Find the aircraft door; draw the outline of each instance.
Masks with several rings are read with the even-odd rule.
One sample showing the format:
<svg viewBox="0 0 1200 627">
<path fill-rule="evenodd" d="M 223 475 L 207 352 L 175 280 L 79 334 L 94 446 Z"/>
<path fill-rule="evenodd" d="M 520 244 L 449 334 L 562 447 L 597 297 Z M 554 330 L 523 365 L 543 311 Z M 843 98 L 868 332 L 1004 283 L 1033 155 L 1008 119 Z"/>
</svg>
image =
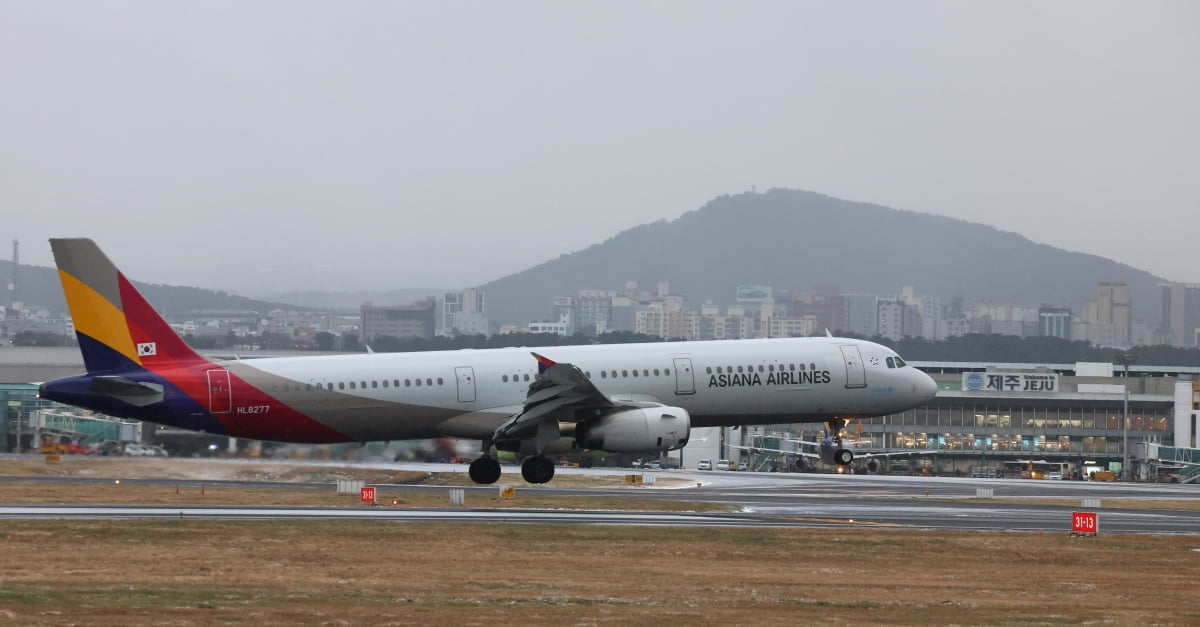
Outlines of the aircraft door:
<svg viewBox="0 0 1200 627">
<path fill-rule="evenodd" d="M 695 394 L 695 390 L 694 375 L 692 369 L 692 364 L 690 358 L 674 358 L 674 363 L 676 375 L 676 389 L 675 393 L 678 395 L 686 395 Z"/>
<path fill-rule="evenodd" d="M 476 402 L 476 389 L 472 367 L 455 367 L 457 383 L 458 402 Z"/>
<path fill-rule="evenodd" d="M 858 346 L 850 345 L 841 345 L 840 348 L 843 356 L 846 372 L 846 382 L 845 387 L 850 388 L 855 388 L 866 387 L 866 382 L 865 369 Z"/>
<path fill-rule="evenodd" d="M 223 369 L 213 369 L 207 371 L 209 395 L 209 409 L 211 413 L 216 414 L 230 413 L 232 409 L 232 394 L 230 376 L 228 371 Z"/>
</svg>

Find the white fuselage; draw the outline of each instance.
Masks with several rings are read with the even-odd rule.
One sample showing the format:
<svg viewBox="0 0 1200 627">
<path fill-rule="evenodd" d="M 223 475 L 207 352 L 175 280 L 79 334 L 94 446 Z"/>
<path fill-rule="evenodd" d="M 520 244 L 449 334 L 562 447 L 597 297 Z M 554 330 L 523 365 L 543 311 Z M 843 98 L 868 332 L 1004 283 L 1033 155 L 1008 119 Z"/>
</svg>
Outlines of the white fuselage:
<svg viewBox="0 0 1200 627">
<path fill-rule="evenodd" d="M 357 441 L 438 437 L 487 438 L 502 421 L 521 410 L 531 382 L 539 375 L 534 352 L 554 361 L 576 365 L 602 393 L 615 400 L 649 402 L 684 408 L 691 415 L 692 427 L 820 421 L 833 416 L 864 417 L 905 411 L 932 398 L 937 388 L 927 375 L 907 365 L 889 348 L 857 339 L 807 338 L 548 347 L 253 359 L 219 364 L 273 399 Z M 260 409 L 239 406 L 237 389 L 233 389 L 230 411 L 241 420 L 251 423 Z"/>
</svg>

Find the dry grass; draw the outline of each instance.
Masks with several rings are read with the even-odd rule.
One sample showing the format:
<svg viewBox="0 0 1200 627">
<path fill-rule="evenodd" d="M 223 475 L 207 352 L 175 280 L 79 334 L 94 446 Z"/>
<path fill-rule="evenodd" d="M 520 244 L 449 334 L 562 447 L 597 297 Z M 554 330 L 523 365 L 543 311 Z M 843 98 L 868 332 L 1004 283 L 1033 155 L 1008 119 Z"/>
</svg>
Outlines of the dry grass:
<svg viewBox="0 0 1200 627">
<path fill-rule="evenodd" d="M 326 489 L 252 488 L 186 485 L 170 486 L 121 483 L 54 483 L 14 481 L 0 483 L 0 504 L 25 504 L 213 506 L 282 506 L 365 507 L 357 495 L 338 495 L 333 485 Z M 699 511 L 706 512 L 737 511 L 736 506 L 718 503 L 639 499 L 632 492 L 630 497 L 588 496 L 548 496 L 533 488 L 517 488 L 516 498 L 500 498 L 498 489 L 465 493 L 464 506 L 478 508 L 541 508 L 642 511 Z M 448 490 L 405 490 L 383 487 L 376 490 L 376 500 L 379 506 L 417 508 L 445 507 L 449 505 Z"/>
<path fill-rule="evenodd" d="M 666 528 L 353 522 L 53 521 L 6 521 L 0 532 L 3 578 L 0 582 L 0 623 L 23 624 L 435 624 L 444 625 L 617 624 L 850 624 L 1014 625 L 1080 623 L 1185 625 L 1200 622 L 1200 602 L 1193 591 L 1200 568 L 1200 541 L 1193 537 L 1104 536 L 1072 540 L 1064 534 L 1027 534 L 854 530 Z"/>
<path fill-rule="evenodd" d="M 83 456 L 62 456 L 60 463 L 49 463 L 39 458 L 0 460 L 0 476 L 40 476 L 127 479 L 161 479 L 233 481 L 312 482 L 334 482 L 340 479 L 355 479 L 373 483 L 420 483 L 429 473 L 343 465 L 333 465 L 280 462 L 264 462 L 167 458 L 103 458 Z"/>
</svg>

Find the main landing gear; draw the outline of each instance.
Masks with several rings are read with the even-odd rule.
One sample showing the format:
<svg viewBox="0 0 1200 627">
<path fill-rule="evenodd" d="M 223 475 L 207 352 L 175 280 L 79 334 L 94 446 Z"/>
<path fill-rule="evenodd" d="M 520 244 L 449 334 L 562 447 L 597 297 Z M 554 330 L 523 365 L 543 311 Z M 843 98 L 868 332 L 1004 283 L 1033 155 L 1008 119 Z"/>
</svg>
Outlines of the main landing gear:
<svg viewBox="0 0 1200 627">
<path fill-rule="evenodd" d="M 521 469 L 522 477 L 531 484 L 542 484 L 551 481 L 555 473 L 555 467 L 552 461 L 544 456 L 534 456 L 526 459 L 522 464 Z M 469 475 L 472 481 L 478 484 L 492 484 L 497 482 L 501 475 L 501 468 L 498 460 L 489 456 L 483 456 L 473 461 L 469 467 Z"/>
<path fill-rule="evenodd" d="M 478 484 L 492 484 L 499 480 L 501 473 L 500 465 L 497 459 L 485 455 L 471 462 L 469 469 L 469 475 L 472 481 Z"/>
<path fill-rule="evenodd" d="M 524 479 L 531 484 L 540 484 L 549 482 L 553 478 L 555 471 L 555 467 L 552 461 L 543 455 L 539 455 L 525 459 L 521 467 L 521 472 Z"/>
</svg>

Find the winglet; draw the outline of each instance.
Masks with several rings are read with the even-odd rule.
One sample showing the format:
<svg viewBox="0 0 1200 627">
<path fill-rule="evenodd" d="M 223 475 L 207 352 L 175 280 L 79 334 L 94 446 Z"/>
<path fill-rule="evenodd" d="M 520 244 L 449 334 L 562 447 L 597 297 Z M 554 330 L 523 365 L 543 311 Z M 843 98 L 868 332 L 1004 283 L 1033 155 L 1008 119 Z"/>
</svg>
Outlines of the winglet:
<svg viewBox="0 0 1200 627">
<path fill-rule="evenodd" d="M 549 368 L 557 363 L 543 356 L 536 353 L 531 353 L 537 361 L 538 365 L 538 374 L 541 375 Z"/>
</svg>

